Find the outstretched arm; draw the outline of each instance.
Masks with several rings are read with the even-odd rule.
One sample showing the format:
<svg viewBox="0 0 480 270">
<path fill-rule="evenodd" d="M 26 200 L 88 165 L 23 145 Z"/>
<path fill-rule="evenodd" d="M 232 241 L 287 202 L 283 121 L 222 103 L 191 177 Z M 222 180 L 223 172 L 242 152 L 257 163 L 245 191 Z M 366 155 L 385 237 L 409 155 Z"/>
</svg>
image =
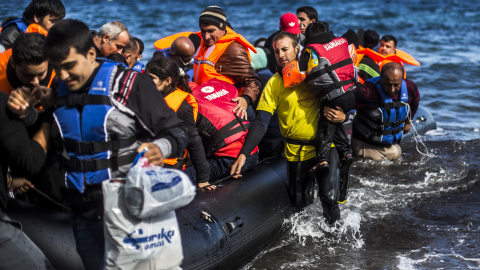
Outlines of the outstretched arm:
<svg viewBox="0 0 480 270">
<path fill-rule="evenodd" d="M 257 115 L 255 119 L 250 128 L 244 144 L 236 161 L 232 166 L 230 174 L 236 178 L 243 176 L 240 174 L 241 170 L 245 163 L 246 159 L 260 142 L 264 135 L 268 127 L 272 114 L 266 111 L 258 110 Z"/>
</svg>

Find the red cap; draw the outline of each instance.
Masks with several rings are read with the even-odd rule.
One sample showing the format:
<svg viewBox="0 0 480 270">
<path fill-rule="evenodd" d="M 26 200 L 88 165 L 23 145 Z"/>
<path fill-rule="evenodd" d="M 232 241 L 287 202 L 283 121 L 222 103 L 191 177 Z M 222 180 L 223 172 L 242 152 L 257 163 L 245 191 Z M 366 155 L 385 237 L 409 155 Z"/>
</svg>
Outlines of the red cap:
<svg viewBox="0 0 480 270">
<path fill-rule="evenodd" d="M 280 21 L 280 27 L 281 31 L 286 31 L 292 34 L 300 34 L 301 32 L 297 16 L 295 14 L 291 13 L 286 13 L 281 16 Z"/>
</svg>

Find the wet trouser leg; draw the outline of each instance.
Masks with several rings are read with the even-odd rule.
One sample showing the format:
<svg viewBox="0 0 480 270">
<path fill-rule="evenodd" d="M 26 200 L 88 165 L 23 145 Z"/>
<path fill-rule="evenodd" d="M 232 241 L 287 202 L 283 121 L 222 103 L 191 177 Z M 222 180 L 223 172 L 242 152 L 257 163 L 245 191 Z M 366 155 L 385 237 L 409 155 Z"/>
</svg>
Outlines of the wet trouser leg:
<svg viewBox="0 0 480 270">
<path fill-rule="evenodd" d="M 316 171 L 316 176 L 317 184 L 319 189 L 318 193 L 323 209 L 323 214 L 329 224 L 333 224 L 337 220 L 340 218 L 340 211 L 338 206 L 339 190 L 339 173 L 338 162 L 339 164 L 338 154 L 334 147 L 330 152 L 328 161 L 330 166 L 328 174 L 320 171 Z"/>
<path fill-rule="evenodd" d="M 342 123 L 337 123 L 335 133 L 333 137 L 333 142 L 338 152 L 340 158 L 342 158 L 348 155 L 352 155 L 351 149 L 345 129 Z"/>
<path fill-rule="evenodd" d="M 38 247 L 22 232 L 20 223 L 10 220 L 7 216 L 1 215 L 3 216 L 0 220 L 0 268 L 5 269 L 16 269 L 20 270 L 41 269 L 54 269 L 49 261 Z"/>
<path fill-rule="evenodd" d="M 315 162 L 315 158 L 304 161 L 296 162 L 287 162 L 287 168 L 289 183 L 289 193 L 292 204 L 295 207 L 299 210 L 301 210 L 305 207 L 313 202 L 313 198 L 314 178 L 307 173 L 309 169 L 314 166 Z"/>
<path fill-rule="evenodd" d="M 328 157 L 328 161 L 330 165 L 329 168 L 328 174 L 321 171 L 316 173 L 316 179 L 319 190 L 318 194 L 322 204 L 325 202 L 336 202 L 338 198 L 338 181 L 339 177 L 338 160 L 338 154 L 333 147 Z"/>
</svg>

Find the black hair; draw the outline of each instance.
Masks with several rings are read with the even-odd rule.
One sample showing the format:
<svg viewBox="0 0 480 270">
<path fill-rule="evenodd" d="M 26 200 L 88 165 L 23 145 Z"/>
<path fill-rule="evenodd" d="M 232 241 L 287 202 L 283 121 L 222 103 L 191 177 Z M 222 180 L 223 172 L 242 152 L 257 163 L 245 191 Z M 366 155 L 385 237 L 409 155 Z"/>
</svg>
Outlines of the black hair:
<svg viewBox="0 0 480 270">
<path fill-rule="evenodd" d="M 158 50 L 157 50 L 152 54 L 152 58 L 161 57 L 165 57 L 165 55 L 162 51 Z"/>
<path fill-rule="evenodd" d="M 126 46 L 122 49 L 122 53 L 134 53 L 139 47 L 139 45 L 137 43 L 137 39 L 131 36 L 129 38 L 129 42 L 127 42 Z"/>
<path fill-rule="evenodd" d="M 297 15 L 300 12 L 304 12 L 310 20 L 315 19 L 315 21 L 318 21 L 318 14 L 315 8 L 314 8 L 310 6 L 302 6 L 304 7 L 299 7 L 296 12 Z"/>
<path fill-rule="evenodd" d="M 305 31 L 305 37 L 306 39 L 310 39 L 311 38 L 327 32 L 328 32 L 329 29 L 328 24 L 323 23 L 325 22 L 317 21 L 319 22 L 314 22 L 308 25 Z"/>
<path fill-rule="evenodd" d="M 113 53 L 106 57 L 107 59 L 117 62 L 121 63 L 128 67 L 128 64 L 125 58 L 120 54 L 116 52 Z"/>
<path fill-rule="evenodd" d="M 72 19 L 65 19 L 53 25 L 48 34 L 44 44 L 44 50 L 51 61 L 60 62 L 66 59 L 70 53 L 70 48 L 75 48 L 77 53 L 86 56 L 89 50 L 95 47 L 89 27 L 84 23 L 78 20 Z"/>
<path fill-rule="evenodd" d="M 195 50 L 196 52 L 197 50 L 200 46 L 201 42 L 201 37 L 196 34 L 197 33 L 193 33 L 188 36 L 188 37 L 192 42 L 194 44 Z"/>
<path fill-rule="evenodd" d="M 65 17 L 65 8 L 63 4 L 60 0 L 32 0 L 30 4 L 26 8 L 23 13 L 23 17 L 30 22 L 34 22 L 34 16 L 41 20 L 48 15 L 63 18 Z"/>
<path fill-rule="evenodd" d="M 43 45 L 45 40 L 45 36 L 41 34 L 37 33 L 26 33 L 18 37 L 13 44 L 12 49 L 12 58 L 16 65 L 19 65 L 24 62 L 28 64 L 34 65 L 38 65 L 48 60 L 47 56 L 44 52 Z"/>
<path fill-rule="evenodd" d="M 166 92 L 168 93 L 178 88 L 188 93 L 193 93 L 188 84 L 189 79 L 188 75 L 184 76 L 180 76 L 180 72 L 179 68 L 177 64 L 173 59 L 166 57 L 156 56 L 149 60 L 146 66 L 146 72 L 156 75 L 159 79 L 163 80 L 170 76 L 172 80 L 171 88 Z"/>
<path fill-rule="evenodd" d="M 142 40 L 136 37 L 133 38 L 137 41 L 139 48 L 140 46 L 139 55 L 142 55 L 144 50 L 144 44 Z"/>
<path fill-rule="evenodd" d="M 296 48 L 298 44 L 298 41 L 296 36 L 295 35 L 285 31 L 282 31 L 275 36 L 272 41 L 272 44 L 276 42 L 281 39 L 285 38 L 286 37 L 290 38 L 292 41 L 293 48 Z"/>
<path fill-rule="evenodd" d="M 388 42 L 393 41 L 394 43 L 394 48 L 398 47 L 397 46 L 397 40 L 394 36 L 390 35 L 386 35 L 382 36 L 381 40 L 382 40 L 386 42 Z"/>
</svg>

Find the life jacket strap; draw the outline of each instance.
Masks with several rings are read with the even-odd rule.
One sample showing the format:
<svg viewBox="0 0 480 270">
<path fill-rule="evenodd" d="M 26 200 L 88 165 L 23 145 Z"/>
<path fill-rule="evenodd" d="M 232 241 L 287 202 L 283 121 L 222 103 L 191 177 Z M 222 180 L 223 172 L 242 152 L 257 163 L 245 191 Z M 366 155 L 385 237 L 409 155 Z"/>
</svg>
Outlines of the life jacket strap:
<svg viewBox="0 0 480 270">
<path fill-rule="evenodd" d="M 107 151 L 118 152 L 122 148 L 130 146 L 138 140 L 134 137 L 131 137 L 126 139 L 114 140 L 104 142 L 81 142 L 69 140 L 64 140 L 63 144 L 68 152 L 74 152 L 80 154 L 85 154 L 103 152 Z"/>
<path fill-rule="evenodd" d="M 109 97 L 108 96 L 100 95 L 76 94 L 69 94 L 68 96 L 62 97 L 57 98 L 56 103 L 55 101 L 56 106 L 68 106 L 72 107 L 88 105 L 112 105 L 112 104 Z"/>
<path fill-rule="evenodd" d="M 392 110 L 390 109 L 398 108 L 406 106 L 405 103 L 398 101 L 392 101 L 394 102 L 384 104 L 383 107 L 384 108 L 387 110 Z"/>
<path fill-rule="evenodd" d="M 69 160 L 63 159 L 62 162 L 64 166 L 67 171 L 76 172 L 85 172 L 96 171 L 110 168 L 113 170 L 118 170 L 119 167 L 129 164 L 133 163 L 134 160 L 138 153 L 134 152 L 124 156 L 117 157 L 113 157 L 109 159 L 101 159 L 79 160 Z"/>
<path fill-rule="evenodd" d="M 387 122 L 383 123 L 383 126 L 386 127 L 396 127 L 406 122 L 406 118 L 405 120 L 403 120 L 392 122 Z"/>
<path fill-rule="evenodd" d="M 215 66 L 215 63 L 209 60 L 200 60 L 194 59 L 194 63 L 198 65 L 203 64 L 207 64 L 213 67 Z"/>
<path fill-rule="evenodd" d="M 307 81 L 323 75 L 329 73 L 335 83 L 337 81 L 335 77 L 334 77 L 332 73 L 333 71 L 349 64 L 353 64 L 353 62 L 351 58 L 347 58 L 343 60 L 336 63 L 332 65 L 324 65 L 324 69 L 318 69 L 307 74 L 305 80 Z"/>
<path fill-rule="evenodd" d="M 315 140 L 301 140 L 290 138 L 287 137 L 287 143 L 297 145 L 303 146 L 306 145 L 315 145 Z"/>
<path fill-rule="evenodd" d="M 400 132 L 403 131 L 403 127 L 399 127 L 395 129 L 379 131 L 377 134 L 380 136 L 381 135 L 385 136 L 386 135 L 395 135 Z"/>
<path fill-rule="evenodd" d="M 243 123 L 246 122 L 246 121 L 235 115 L 236 118 L 234 119 L 219 130 L 212 136 L 213 142 L 214 140 L 214 145 L 223 145 L 224 140 L 227 138 L 240 132 L 246 132 L 250 126 L 250 123 Z M 239 125 L 236 127 L 234 126 Z"/>
</svg>

